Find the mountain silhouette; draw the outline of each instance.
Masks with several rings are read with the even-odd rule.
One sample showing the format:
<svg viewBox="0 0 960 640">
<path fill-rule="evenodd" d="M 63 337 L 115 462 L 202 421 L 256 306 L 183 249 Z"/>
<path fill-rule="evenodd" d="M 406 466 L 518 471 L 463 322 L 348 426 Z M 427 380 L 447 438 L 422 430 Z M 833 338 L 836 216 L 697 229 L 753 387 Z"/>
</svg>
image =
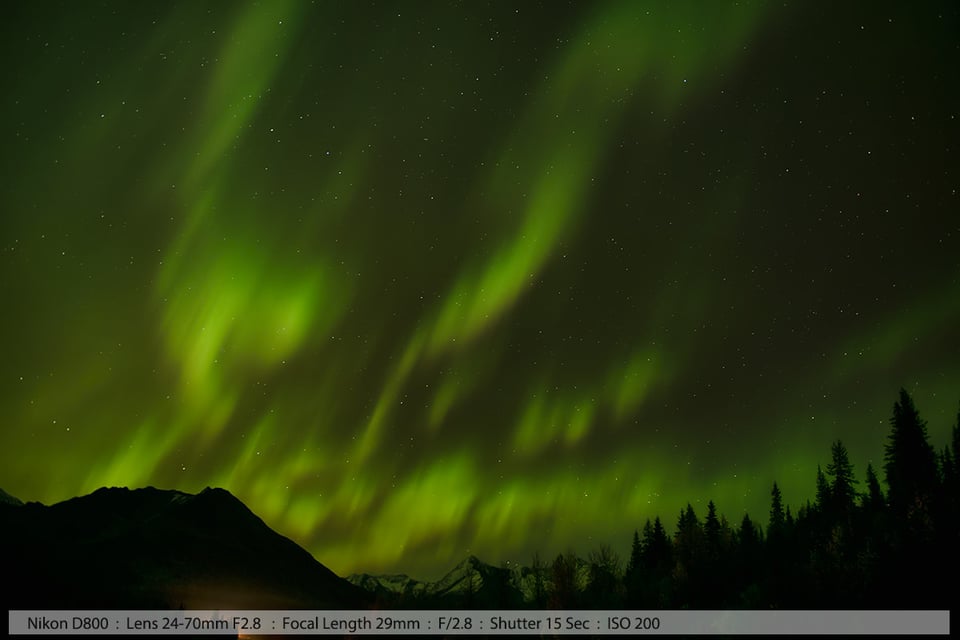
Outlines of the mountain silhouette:
<svg viewBox="0 0 960 640">
<path fill-rule="evenodd" d="M 525 608 L 537 605 L 537 576 L 532 568 L 524 566 L 496 567 L 470 555 L 437 581 L 420 581 L 403 574 L 372 575 L 367 573 L 353 574 L 346 578 L 351 583 L 369 592 L 381 606 L 421 608 L 465 608 L 484 609 L 507 608 Z M 575 570 L 575 588 L 582 592 L 588 585 L 588 568 L 583 560 L 577 559 Z M 554 586 L 549 570 L 543 569 L 540 574 L 540 589 L 544 592 Z"/>
<path fill-rule="evenodd" d="M 378 603 L 385 606 L 408 606 L 448 608 L 453 607 L 491 608 L 513 602 L 520 604 L 524 600 L 517 578 L 510 569 L 496 567 L 486 563 L 471 555 L 459 563 L 439 580 L 430 582 L 416 580 L 404 574 L 372 575 L 364 573 L 347 576 L 347 580 L 373 594 Z"/>
<path fill-rule="evenodd" d="M 19 499 L 11 495 L 0 489 L 0 504 L 20 505 L 24 504 Z"/>
<path fill-rule="evenodd" d="M 208 488 L 196 495 L 150 487 L 145 489 L 103 488 L 91 494 L 48 506 L 33 502 L 24 504 L 5 493 L 0 494 L 0 545 L 8 552 L 3 572 L 9 608 L 18 609 L 130 609 L 319 609 L 366 608 L 372 599 L 368 593 L 337 576 L 294 542 L 272 530 L 239 500 L 225 490 Z"/>
</svg>

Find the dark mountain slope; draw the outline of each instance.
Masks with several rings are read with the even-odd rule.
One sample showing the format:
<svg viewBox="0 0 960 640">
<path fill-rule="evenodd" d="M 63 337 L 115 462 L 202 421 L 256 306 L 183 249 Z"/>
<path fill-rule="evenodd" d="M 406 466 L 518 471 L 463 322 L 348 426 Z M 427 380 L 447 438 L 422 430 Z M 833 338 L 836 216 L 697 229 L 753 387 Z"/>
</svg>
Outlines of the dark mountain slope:
<svg viewBox="0 0 960 640">
<path fill-rule="evenodd" d="M 371 596 L 337 576 L 292 541 L 276 533 L 226 490 L 209 488 L 196 495 L 150 488 L 134 490 L 106 487 L 91 494 L 49 506 L 33 503 L 0 502 L 0 543 L 9 555 L 3 578 L 10 608 L 192 608 L 196 609 L 259 608 L 365 608 Z"/>
</svg>

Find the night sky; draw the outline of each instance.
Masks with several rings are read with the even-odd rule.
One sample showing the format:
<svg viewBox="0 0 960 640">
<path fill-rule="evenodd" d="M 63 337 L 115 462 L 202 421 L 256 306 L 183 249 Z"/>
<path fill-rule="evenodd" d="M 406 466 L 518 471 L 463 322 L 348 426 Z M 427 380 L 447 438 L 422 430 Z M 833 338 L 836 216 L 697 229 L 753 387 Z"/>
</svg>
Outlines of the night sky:
<svg viewBox="0 0 960 640">
<path fill-rule="evenodd" d="M 817 463 L 827 465 L 832 439 L 844 440 L 861 481 L 868 461 L 879 467 L 898 388 L 911 391 L 938 450 L 955 420 L 960 394 L 960 14 L 956 3 L 653 2 L 189 2 L 15 2 L 4 9 L 0 105 L 0 487 L 24 500 L 55 502 L 105 486 L 223 487 L 337 573 L 398 571 L 434 578 L 471 552 L 494 564 L 608 544 L 625 554 L 634 528 L 660 513 L 671 530 L 687 501 L 702 515 L 710 498 L 735 523 L 746 510 L 765 524 L 774 479 L 794 509 L 813 496 Z"/>
</svg>

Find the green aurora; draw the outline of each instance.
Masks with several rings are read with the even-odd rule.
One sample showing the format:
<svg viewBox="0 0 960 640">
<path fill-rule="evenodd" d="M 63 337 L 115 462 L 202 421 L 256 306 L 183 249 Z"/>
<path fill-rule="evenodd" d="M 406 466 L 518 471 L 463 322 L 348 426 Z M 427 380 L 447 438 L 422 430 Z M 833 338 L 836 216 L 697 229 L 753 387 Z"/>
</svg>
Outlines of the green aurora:
<svg viewBox="0 0 960 640">
<path fill-rule="evenodd" d="M 764 522 L 774 479 L 794 508 L 813 495 L 816 465 L 827 463 L 832 439 L 846 442 L 860 479 L 868 461 L 879 467 L 892 404 L 901 385 L 913 394 L 937 448 L 943 445 L 960 401 L 960 285 L 958 9 L 954 2 L 908 4 L 558 2 L 360 3 L 358 2 L 14 3 L 3 27 L 0 258 L 3 352 L 0 362 L 0 487 L 23 499 L 55 502 L 105 486 L 224 487 L 337 573 L 397 571 L 434 578 L 470 552 L 496 564 L 608 543 L 625 553 L 633 529 L 658 513 L 670 524 L 687 501 L 702 515 L 710 498 L 733 521 L 746 510 Z"/>
</svg>

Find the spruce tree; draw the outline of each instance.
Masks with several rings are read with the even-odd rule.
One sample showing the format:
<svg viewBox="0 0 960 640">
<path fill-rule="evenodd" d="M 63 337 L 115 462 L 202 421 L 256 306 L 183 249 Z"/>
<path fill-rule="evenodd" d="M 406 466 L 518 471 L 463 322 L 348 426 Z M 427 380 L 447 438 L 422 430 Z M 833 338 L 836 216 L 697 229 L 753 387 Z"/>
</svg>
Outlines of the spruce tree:
<svg viewBox="0 0 960 640">
<path fill-rule="evenodd" d="M 831 501 L 830 494 L 830 487 L 826 478 L 819 464 L 817 468 L 816 485 L 816 507 L 819 511 L 824 512 L 828 510 Z"/>
<path fill-rule="evenodd" d="M 627 576 L 639 571 L 641 564 L 641 560 L 642 548 L 638 531 L 635 529 L 631 546 L 631 552 L 626 571 Z"/>
<path fill-rule="evenodd" d="M 692 507 L 688 502 L 686 509 L 680 512 L 675 539 L 676 543 L 675 548 L 679 560 L 686 564 L 694 562 L 701 546 L 702 530 L 698 519 Z"/>
<path fill-rule="evenodd" d="M 785 515 L 783 507 L 781 492 L 776 482 L 774 482 L 771 491 L 771 504 L 769 525 L 768 532 L 771 539 L 776 538 L 782 535 L 785 521 Z"/>
<path fill-rule="evenodd" d="M 711 500 L 708 504 L 708 512 L 704 524 L 704 530 L 708 554 L 712 556 L 718 555 L 720 550 L 721 530 L 721 524 L 716 512 L 716 504 Z"/>
<path fill-rule="evenodd" d="M 827 467 L 827 474 L 833 479 L 830 488 L 830 498 L 835 514 L 839 516 L 850 514 L 853 508 L 856 495 L 854 486 L 857 482 L 854 476 L 854 469 L 849 460 L 847 451 L 841 441 L 837 439 L 832 446 L 832 461 Z"/>
<path fill-rule="evenodd" d="M 657 574 L 668 573 L 671 566 L 671 545 L 658 515 L 651 527 L 645 526 L 644 531 L 643 547 L 644 567 L 649 571 Z"/>
<path fill-rule="evenodd" d="M 871 464 L 868 464 L 866 471 L 866 480 L 867 490 L 863 497 L 863 503 L 870 511 L 875 512 L 880 511 L 884 505 L 884 497 L 876 474 Z"/>
<path fill-rule="evenodd" d="M 643 529 L 642 552 L 644 572 L 642 577 L 643 605 L 649 607 L 665 607 L 670 604 L 671 596 L 671 589 L 670 578 L 673 566 L 671 543 L 658 515 L 651 526 L 649 520 Z"/>
<path fill-rule="evenodd" d="M 624 575 L 624 584 L 626 591 L 627 606 L 632 607 L 637 607 L 641 605 L 639 601 L 641 589 L 641 582 L 643 573 L 642 566 L 643 559 L 642 554 L 642 546 L 639 533 L 636 529 L 633 535 L 630 557 Z M 649 525 L 649 519 L 646 524 Z"/>
<path fill-rule="evenodd" d="M 744 514 L 737 536 L 739 586 L 742 590 L 755 581 L 761 570 L 761 538 L 759 530 L 753 523 L 748 514 Z"/>
<path fill-rule="evenodd" d="M 899 401 L 894 404 L 891 422 L 891 431 L 885 449 L 885 476 L 889 491 L 889 504 L 892 511 L 900 517 L 927 519 L 930 499 L 937 483 L 936 457 L 928 440 L 926 422 L 921 419 L 907 390 L 901 389 Z"/>
</svg>

